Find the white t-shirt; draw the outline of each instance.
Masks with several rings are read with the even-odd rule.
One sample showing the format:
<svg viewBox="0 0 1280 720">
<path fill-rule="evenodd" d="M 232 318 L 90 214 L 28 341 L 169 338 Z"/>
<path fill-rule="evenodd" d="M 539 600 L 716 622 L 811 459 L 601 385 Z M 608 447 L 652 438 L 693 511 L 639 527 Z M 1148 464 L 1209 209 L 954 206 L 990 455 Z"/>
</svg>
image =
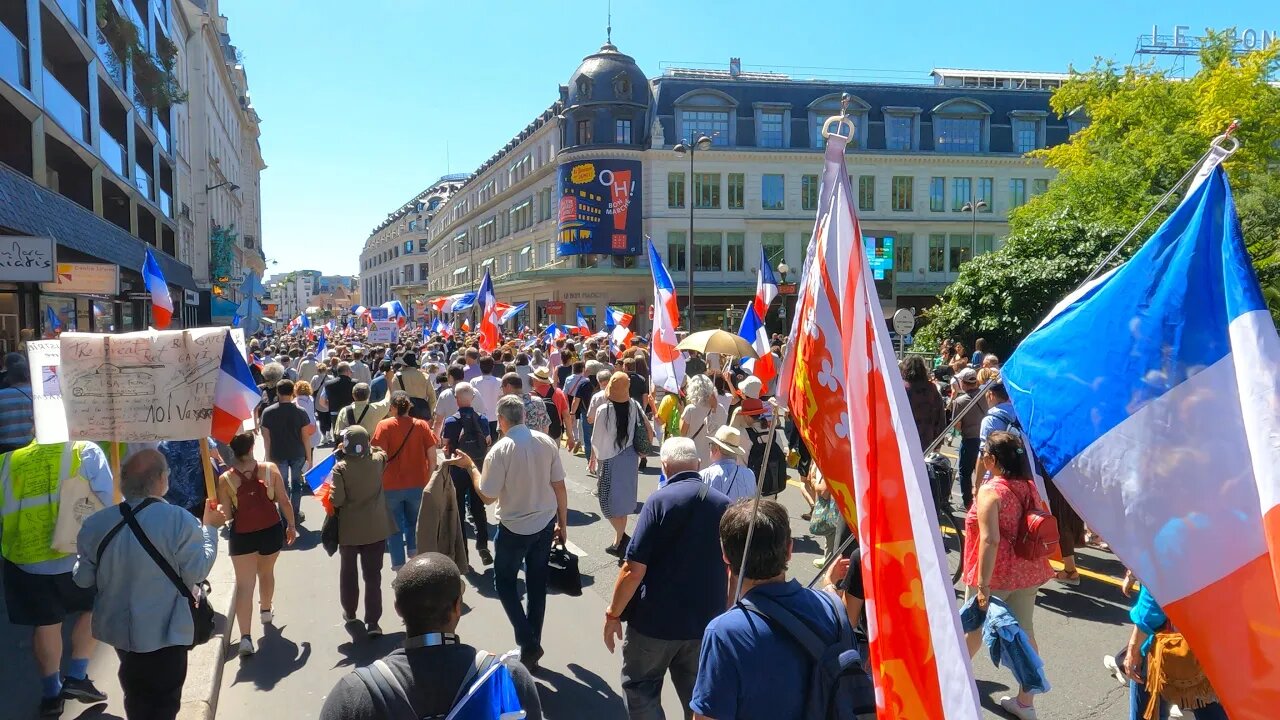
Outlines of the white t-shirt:
<svg viewBox="0 0 1280 720">
<path fill-rule="evenodd" d="M 447 418 L 458 412 L 458 405 L 452 388 L 447 388 L 438 395 L 435 413 L 435 418 Z"/>
<path fill-rule="evenodd" d="M 708 438 L 713 435 L 718 426 L 715 424 L 718 413 L 712 411 L 704 404 L 688 404 L 681 413 L 681 420 L 686 425 L 689 436 L 694 440 L 700 459 L 700 466 L 705 467 L 710 464 L 710 446 Z"/>
<path fill-rule="evenodd" d="M 492 422 L 496 422 L 496 406 L 502 395 L 501 379 L 491 375 L 482 375 L 470 381 L 471 385 L 475 388 L 476 394 L 473 404 L 477 412 L 483 415 Z"/>
<path fill-rule="evenodd" d="M 547 435 L 532 430 L 523 424 L 512 428 L 489 451 L 486 457 L 479 488 L 482 495 L 497 499 L 497 517 L 505 529 L 520 535 L 533 535 L 541 531 L 555 518 L 558 507 L 553 483 L 563 483 L 565 476 L 558 445 Z"/>
</svg>

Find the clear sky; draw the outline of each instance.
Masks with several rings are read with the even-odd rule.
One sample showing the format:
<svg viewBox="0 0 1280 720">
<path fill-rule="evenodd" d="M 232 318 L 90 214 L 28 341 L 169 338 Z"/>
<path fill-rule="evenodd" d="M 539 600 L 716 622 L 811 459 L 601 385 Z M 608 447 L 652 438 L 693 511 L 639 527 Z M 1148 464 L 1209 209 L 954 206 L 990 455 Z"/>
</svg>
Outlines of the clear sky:
<svg viewBox="0 0 1280 720">
<path fill-rule="evenodd" d="M 607 0 L 221 0 L 232 40 L 243 52 L 253 101 L 262 119 L 262 151 L 269 166 L 262 176 L 263 247 L 276 272 L 310 267 L 329 273 L 356 274 L 361 245 L 378 222 L 446 172 L 471 172 L 555 100 L 582 57 L 604 42 Z M 613 0 L 613 42 L 653 78 L 665 62 L 726 69 L 730 56 L 741 57 L 745 69 L 782 66 L 883 71 L 880 77 L 924 82 L 933 66 L 1049 71 L 1088 67 L 1097 55 L 1130 62 L 1137 37 L 1158 24 L 1163 35 L 1176 24 L 1190 26 L 1193 36 L 1207 26 L 1280 30 L 1280 16 L 1271 0 L 1212 3 L 1189 0 L 1154 2 L 1080 0 L 1071 4 L 1012 3 L 981 0 L 966 2 L 840 2 Z"/>
</svg>

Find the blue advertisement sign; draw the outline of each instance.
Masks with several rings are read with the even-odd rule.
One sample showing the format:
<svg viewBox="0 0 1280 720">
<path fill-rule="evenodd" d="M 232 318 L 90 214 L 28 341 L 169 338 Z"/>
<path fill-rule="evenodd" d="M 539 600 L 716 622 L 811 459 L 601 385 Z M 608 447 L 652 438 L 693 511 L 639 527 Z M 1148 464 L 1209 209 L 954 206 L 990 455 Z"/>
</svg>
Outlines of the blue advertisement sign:
<svg viewBox="0 0 1280 720">
<path fill-rule="evenodd" d="M 886 271 L 892 271 L 894 262 L 894 237 L 880 237 L 864 236 L 864 247 L 867 259 L 875 280 L 886 280 Z"/>
<path fill-rule="evenodd" d="M 384 307 L 372 307 L 374 308 L 369 308 L 370 318 L 373 321 L 388 321 L 388 309 Z"/>
<path fill-rule="evenodd" d="M 593 159 L 560 164 L 557 175 L 558 207 L 558 251 L 560 255 L 595 254 L 640 255 L 643 237 L 641 209 L 641 164 L 639 160 Z"/>
</svg>

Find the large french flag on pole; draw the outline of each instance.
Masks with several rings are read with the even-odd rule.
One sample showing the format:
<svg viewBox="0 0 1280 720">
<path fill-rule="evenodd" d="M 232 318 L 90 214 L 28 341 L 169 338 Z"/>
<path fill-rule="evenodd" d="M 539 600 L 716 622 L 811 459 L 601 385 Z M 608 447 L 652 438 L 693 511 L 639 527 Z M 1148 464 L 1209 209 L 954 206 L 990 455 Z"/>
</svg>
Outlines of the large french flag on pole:
<svg viewBox="0 0 1280 720">
<path fill-rule="evenodd" d="M 679 325 L 678 301 L 673 282 L 651 238 L 648 244 L 649 259 L 654 285 L 651 374 L 652 386 L 665 388 L 668 392 L 678 393 L 685 377 L 685 360 L 681 351 L 676 348 L 678 342 L 676 331 Z"/>
<path fill-rule="evenodd" d="M 497 348 L 499 340 L 498 319 L 498 304 L 489 271 L 486 269 L 476 296 L 476 302 L 481 310 L 479 322 L 479 347 L 482 352 L 492 352 Z"/>
<path fill-rule="evenodd" d="M 743 363 L 743 367 L 766 384 L 777 376 L 778 371 L 774 361 L 765 325 L 765 319 L 770 305 L 780 292 L 778 282 L 762 246 L 756 293 L 752 303 L 745 309 L 739 335 L 749 342 L 758 353 L 758 358 L 748 360 Z"/>
<path fill-rule="evenodd" d="M 1244 244 L 1226 173 L 1218 166 L 1195 188 L 1128 263 L 1064 301 L 1015 351 L 1002 373 L 1033 448 L 1066 498 L 1145 584 L 1193 650 L 1232 719 L 1274 718 L 1280 705 L 1280 385 L 1280 342 Z"/>
<path fill-rule="evenodd" d="M 577 333 L 584 336 L 589 336 L 591 333 L 590 327 L 587 321 L 583 315 L 581 309 L 577 309 L 576 326 L 572 329 Z"/>
<path fill-rule="evenodd" d="M 253 417 L 253 410 L 261 398 L 261 393 L 254 381 L 247 363 L 232 339 L 231 332 L 225 334 L 219 373 L 215 382 L 211 435 L 221 442 L 228 443 L 239 431 L 245 421 Z"/>
<path fill-rule="evenodd" d="M 962 634 L 916 428 L 883 317 L 870 266 L 865 256 L 845 162 L 846 138 L 832 134 L 827 143 L 818 217 L 798 297 L 797 315 L 791 333 L 794 350 L 782 375 L 783 399 L 789 399 L 793 418 L 847 518 L 853 516 L 860 540 L 872 672 L 879 718 L 976 720 L 982 716 L 976 686 Z"/>
<path fill-rule="evenodd" d="M 172 319 L 174 307 L 165 278 L 158 263 L 149 247 L 145 252 L 145 258 L 141 273 L 144 281 L 144 285 L 151 297 L 153 326 L 157 329 L 163 330 L 168 328 Z"/>
</svg>

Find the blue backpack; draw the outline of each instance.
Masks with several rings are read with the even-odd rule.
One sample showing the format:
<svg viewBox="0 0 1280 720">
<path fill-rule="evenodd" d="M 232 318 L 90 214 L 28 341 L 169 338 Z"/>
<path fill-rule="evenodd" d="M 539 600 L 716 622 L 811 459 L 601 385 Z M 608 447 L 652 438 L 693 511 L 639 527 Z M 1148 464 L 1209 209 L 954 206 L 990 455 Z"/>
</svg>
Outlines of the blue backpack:
<svg viewBox="0 0 1280 720">
<path fill-rule="evenodd" d="M 369 666 L 359 668 L 354 672 L 364 683 L 369 691 L 378 716 L 390 720 L 523 720 L 526 715 L 522 707 L 510 672 L 500 657 L 482 650 L 477 650 L 475 661 L 468 671 L 461 684 L 448 714 L 419 717 L 413 709 L 406 690 L 383 660 L 378 660 Z"/>
<path fill-rule="evenodd" d="M 770 625 L 795 641 L 812 661 L 803 717 L 812 720 L 854 720 L 863 716 L 876 716 L 874 683 L 865 668 L 857 648 L 855 636 L 844 607 L 837 605 L 835 600 L 825 592 L 817 592 L 828 611 L 829 618 L 837 627 L 837 636 L 833 641 L 826 638 L 793 612 L 767 596 L 740 599 L 739 605 L 765 619 Z"/>
</svg>

